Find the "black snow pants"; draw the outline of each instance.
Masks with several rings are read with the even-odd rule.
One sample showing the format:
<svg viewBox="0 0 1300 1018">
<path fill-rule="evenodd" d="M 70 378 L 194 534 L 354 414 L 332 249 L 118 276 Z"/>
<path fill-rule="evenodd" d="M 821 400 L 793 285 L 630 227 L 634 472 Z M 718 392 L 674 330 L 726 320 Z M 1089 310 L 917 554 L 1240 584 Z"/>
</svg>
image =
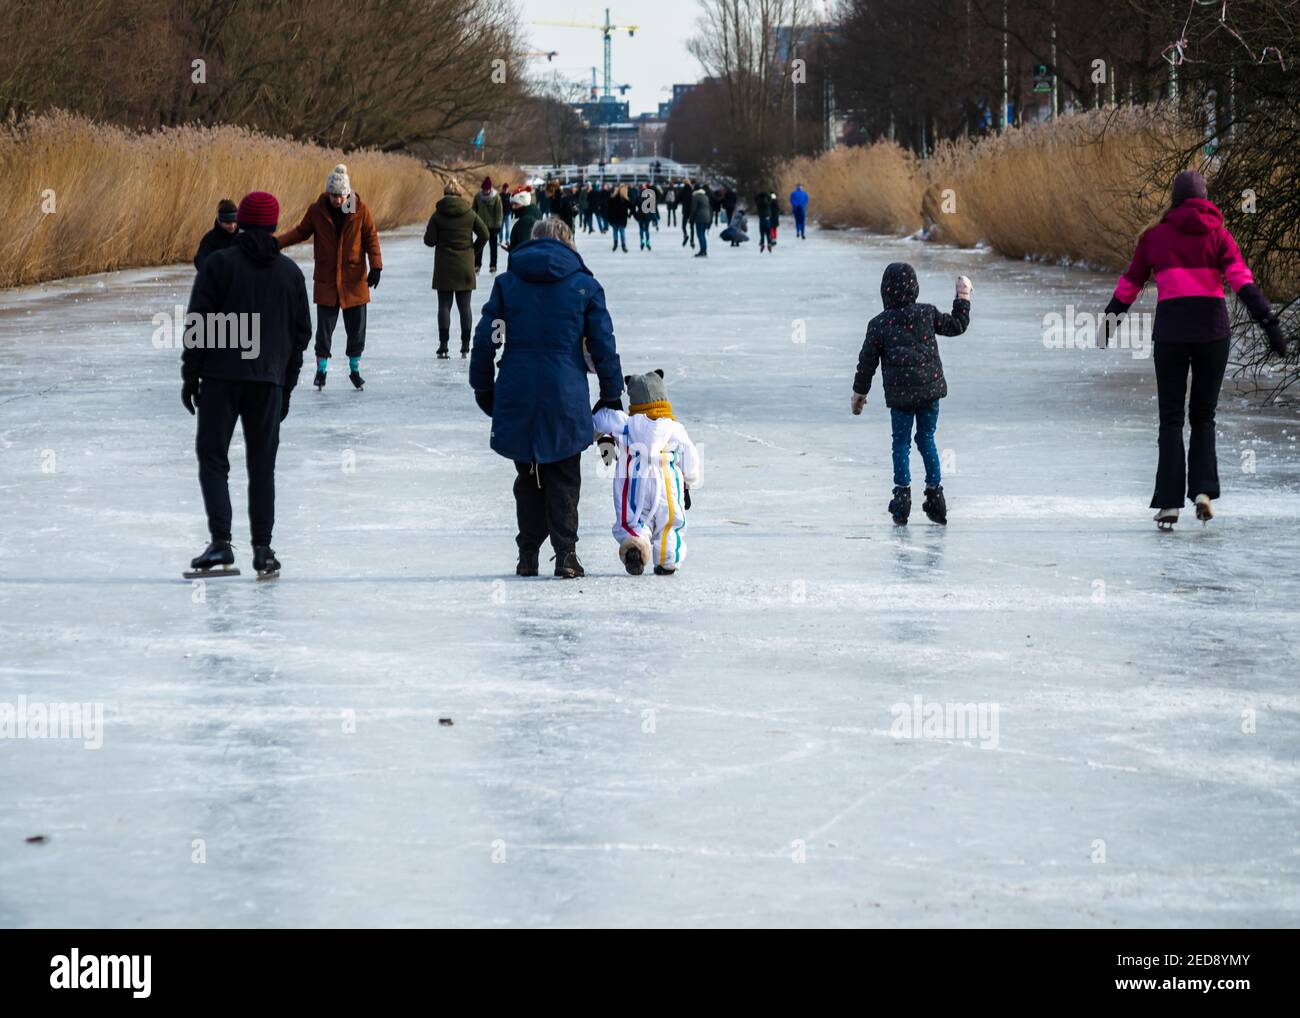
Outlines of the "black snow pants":
<svg viewBox="0 0 1300 1018">
<path fill-rule="evenodd" d="M 474 251 L 475 257 L 475 271 L 481 270 L 482 265 L 482 255 L 485 246 L 490 246 L 490 270 L 495 272 L 498 260 L 498 231 L 489 229 L 489 236 L 487 242 L 479 241 L 475 243 Z"/>
<path fill-rule="evenodd" d="M 516 461 L 517 476 L 514 485 L 518 525 L 517 545 L 522 550 L 538 550 L 548 535 L 558 560 L 562 560 L 565 553 L 575 548 L 578 538 L 578 509 L 581 479 L 581 454 L 551 463 L 537 464 Z"/>
<path fill-rule="evenodd" d="M 1153 358 L 1156 372 L 1159 410 L 1158 465 L 1156 483 L 1151 508 L 1181 508 L 1187 499 L 1203 493 L 1216 500 L 1220 493 L 1215 444 L 1215 413 L 1229 353 L 1229 339 L 1207 342 L 1155 342 Z M 1190 446 L 1184 459 L 1183 425 L 1185 399 L 1190 427 Z M 1191 375 L 1190 398 L 1186 390 L 1189 369 Z"/>
<path fill-rule="evenodd" d="M 365 346 L 367 305 L 363 304 L 341 310 L 347 339 L 346 346 L 346 356 L 350 358 L 362 356 Z M 340 307 L 316 305 L 317 323 L 315 342 L 315 357 L 329 359 L 331 355 L 332 338 L 340 312 Z"/>
<path fill-rule="evenodd" d="M 241 420 L 246 450 L 250 530 L 253 545 L 270 545 L 274 522 L 274 473 L 279 437 L 282 390 L 275 383 L 202 378 L 200 385 L 196 446 L 200 482 L 211 537 L 215 540 L 231 541 L 232 511 L 228 483 L 229 465 L 228 452 L 237 419 Z"/>
</svg>

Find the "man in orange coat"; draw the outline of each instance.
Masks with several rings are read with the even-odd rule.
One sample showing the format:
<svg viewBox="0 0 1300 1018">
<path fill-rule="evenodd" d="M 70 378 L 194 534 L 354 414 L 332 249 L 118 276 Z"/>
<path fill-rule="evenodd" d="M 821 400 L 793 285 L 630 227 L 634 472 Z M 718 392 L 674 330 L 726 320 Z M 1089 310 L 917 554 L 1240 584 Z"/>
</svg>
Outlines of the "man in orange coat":
<svg viewBox="0 0 1300 1018">
<path fill-rule="evenodd" d="M 315 344 L 317 367 L 314 383 L 319 390 L 325 386 L 333 332 L 341 310 L 347 339 L 346 354 L 349 359 L 350 379 L 359 391 L 365 383 L 358 370 L 365 343 L 366 311 L 371 289 L 378 286 L 382 268 L 380 245 L 371 211 L 351 188 L 346 165 L 338 164 L 328 176 L 325 191 L 306 211 L 299 225 L 275 238 L 282 249 L 310 238 L 314 241 L 313 297 L 317 313 Z"/>
</svg>

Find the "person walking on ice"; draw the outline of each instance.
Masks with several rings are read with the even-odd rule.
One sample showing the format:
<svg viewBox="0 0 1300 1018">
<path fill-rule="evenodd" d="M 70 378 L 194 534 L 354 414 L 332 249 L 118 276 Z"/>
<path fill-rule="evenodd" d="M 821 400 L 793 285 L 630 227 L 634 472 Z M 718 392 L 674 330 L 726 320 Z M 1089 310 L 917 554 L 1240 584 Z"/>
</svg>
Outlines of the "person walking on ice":
<svg viewBox="0 0 1300 1018">
<path fill-rule="evenodd" d="M 921 510 L 934 522 L 946 526 L 947 510 L 941 479 L 940 459 L 935 440 L 940 401 L 948 392 L 935 335 L 963 335 L 969 324 L 972 283 L 965 275 L 958 277 L 951 315 L 940 311 L 934 305 L 917 303 L 919 284 L 912 265 L 898 261 L 886 267 L 880 289 L 884 310 L 870 321 L 859 358 L 850 405 L 853 415 L 861 415 L 877 366 L 882 370 L 886 404 L 891 413 L 894 486 L 888 509 L 896 525 L 906 525 L 911 511 L 910 442 L 915 422 L 915 442 L 925 464 L 925 498 Z"/>
<path fill-rule="evenodd" d="M 1150 507 L 1157 510 L 1154 519 L 1160 530 L 1171 530 L 1186 499 L 1193 502 L 1198 520 L 1208 522 L 1214 515 L 1213 502 L 1220 494 L 1215 443 L 1215 413 L 1230 350 L 1230 327 L 1224 292 L 1225 283 L 1233 288 L 1255 321 L 1262 327 L 1276 356 L 1286 355 L 1287 344 L 1278 321 L 1224 223 L 1221 211 L 1209 200 L 1206 181 L 1200 173 L 1190 170 L 1176 174 L 1171 191 L 1171 207 L 1159 223 L 1141 234 L 1128 269 L 1120 276 L 1114 295 L 1105 311 L 1100 348 L 1107 348 L 1113 327 L 1132 305 L 1151 276 L 1156 278 L 1158 301 L 1152 335 L 1159 417 L 1157 478 Z M 1184 459 L 1183 430 L 1185 402 L 1191 427 L 1190 446 Z M 1190 398 L 1186 387 L 1191 374 Z"/>
<path fill-rule="evenodd" d="M 380 241 L 370 209 L 352 189 L 346 165 L 339 163 L 328 176 L 324 192 L 308 208 L 298 226 L 276 237 L 281 250 L 312 237 L 314 250 L 313 297 L 317 312 L 315 350 L 318 365 L 313 383 L 319 391 L 325 388 L 333 335 L 341 310 L 347 339 L 346 352 L 349 362 L 349 379 L 358 391 L 365 387 L 358 368 L 364 351 L 370 291 L 379 285 L 382 268 Z"/>
<path fill-rule="evenodd" d="M 806 214 L 809 197 L 802 184 L 798 183 L 789 196 L 789 201 L 796 228 L 796 238 L 801 239 L 806 239 L 805 229 L 806 225 Z"/>
<path fill-rule="evenodd" d="M 600 404 L 594 409 L 593 420 L 603 461 L 615 467 L 613 489 L 615 516 L 613 534 L 627 573 L 640 576 L 647 564 L 653 562 L 655 575 L 673 575 L 686 557 L 686 515 L 691 506 L 690 490 L 701 485 L 701 458 L 685 429 L 674 417 L 661 370 L 638 376 L 625 376 L 630 412 Z"/>
<path fill-rule="evenodd" d="M 278 576 L 280 565 L 271 547 L 274 520 L 275 468 L 281 422 L 286 418 L 312 329 L 304 275 L 295 262 L 281 253 L 273 235 L 279 219 L 279 204 L 271 193 L 255 192 L 245 196 L 236 210 L 240 229 L 235 245 L 209 255 L 203 262 L 188 302 L 187 321 L 200 321 L 199 343 L 187 346 L 182 355 L 182 404 L 198 418 L 195 444 L 202 493 L 211 540 L 206 550 L 193 560 L 187 578 L 234 575 L 228 452 L 237 419 L 242 422 L 248 477 L 248 507 L 255 568 L 259 578 Z M 256 338 L 256 343 L 232 345 L 225 341 L 231 317 L 238 321 L 241 334 Z"/>
</svg>

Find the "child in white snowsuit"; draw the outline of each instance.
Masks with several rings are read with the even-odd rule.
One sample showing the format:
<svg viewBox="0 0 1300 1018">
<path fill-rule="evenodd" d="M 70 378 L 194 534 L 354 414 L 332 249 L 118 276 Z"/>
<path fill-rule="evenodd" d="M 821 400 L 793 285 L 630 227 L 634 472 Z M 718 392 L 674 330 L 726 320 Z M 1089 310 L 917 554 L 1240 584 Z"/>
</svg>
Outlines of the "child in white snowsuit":
<svg viewBox="0 0 1300 1018">
<path fill-rule="evenodd" d="M 653 562 L 656 575 L 672 575 L 685 558 L 686 511 L 690 508 L 690 489 L 701 484 L 700 457 L 684 427 L 673 418 L 661 370 L 640 376 L 626 376 L 630 413 L 599 406 L 592 417 L 603 460 L 615 466 L 613 488 L 615 512 L 614 537 L 619 543 L 619 554 L 629 575 L 642 575 L 646 564 Z"/>
</svg>

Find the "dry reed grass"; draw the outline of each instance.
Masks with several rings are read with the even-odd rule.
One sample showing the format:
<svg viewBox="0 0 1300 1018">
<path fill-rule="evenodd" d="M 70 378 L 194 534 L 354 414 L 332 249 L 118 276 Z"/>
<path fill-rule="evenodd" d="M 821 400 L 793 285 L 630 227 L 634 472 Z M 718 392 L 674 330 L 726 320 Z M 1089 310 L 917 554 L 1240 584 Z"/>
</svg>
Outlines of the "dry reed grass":
<svg viewBox="0 0 1300 1018">
<path fill-rule="evenodd" d="M 185 127 L 140 134 L 65 114 L 53 114 L 0 128 L 0 175 L 5 196 L 0 205 L 0 288 L 107 270 L 189 261 L 215 216 L 216 203 L 225 196 L 237 201 L 250 190 L 270 190 L 280 202 L 282 226 L 293 225 L 323 189 L 326 176 L 337 162 L 346 162 L 353 186 L 371 209 L 380 230 L 423 220 L 442 191 L 439 179 L 414 157 L 366 151 L 343 152 L 264 136 L 238 127 L 199 128 Z M 55 212 L 44 212 L 44 196 L 52 191 Z M 467 174 L 476 190 L 482 172 Z M 490 168 L 506 174 L 511 168 Z"/>
<path fill-rule="evenodd" d="M 1149 182 L 1150 169 L 1181 142 L 1157 111 L 1137 106 L 1088 112 L 978 141 L 945 144 L 931 158 L 915 163 L 889 141 L 862 148 L 835 150 L 814 160 L 796 160 L 783 169 L 783 182 L 798 174 L 813 195 L 810 211 L 832 226 L 852 225 L 889 233 L 908 233 L 925 224 L 932 240 L 966 247 L 982 242 L 1010 258 L 1038 257 L 1084 263 L 1109 269 L 1124 268 L 1137 235 L 1163 209 L 1168 191 Z"/>
</svg>

